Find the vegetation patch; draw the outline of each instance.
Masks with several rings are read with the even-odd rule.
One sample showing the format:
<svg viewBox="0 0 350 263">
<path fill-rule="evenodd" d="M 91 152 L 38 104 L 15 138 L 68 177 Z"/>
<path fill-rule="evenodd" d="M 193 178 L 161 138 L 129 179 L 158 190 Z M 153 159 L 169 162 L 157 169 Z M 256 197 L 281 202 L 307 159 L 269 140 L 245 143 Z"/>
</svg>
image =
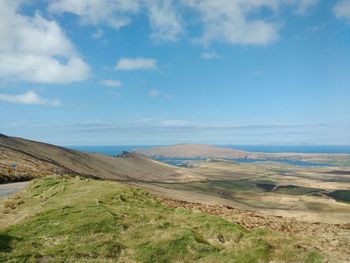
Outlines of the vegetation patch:
<svg viewBox="0 0 350 263">
<path fill-rule="evenodd" d="M 79 262 L 91 261 L 96 262 L 255 262 L 321 262 L 322 258 L 318 252 L 299 249 L 293 239 L 268 230 L 248 230 L 239 225 L 227 221 L 221 218 L 179 208 L 175 209 L 164 206 L 147 193 L 139 189 L 118 183 L 77 178 L 49 177 L 34 180 L 25 191 L 18 194 L 16 204 L 12 209 L 4 207 L 6 200 L 1 200 L 0 209 L 7 210 L 0 222 L 9 222 L 6 227 L 0 227 L 0 261 L 27 262 L 39 261 L 52 262 L 70 261 Z M 14 213 L 24 218 L 13 224 L 9 220 Z"/>
<path fill-rule="evenodd" d="M 265 183 L 258 183 L 255 185 L 259 188 L 269 192 L 275 189 L 276 185 L 275 184 Z"/>
<path fill-rule="evenodd" d="M 294 185 L 284 185 L 282 186 L 278 186 L 275 190 L 274 192 L 292 195 L 315 195 L 319 193 L 322 189 L 313 188 L 305 187 Z"/>
<path fill-rule="evenodd" d="M 350 190 L 336 190 L 334 191 L 333 191 L 329 193 L 327 193 L 327 196 L 329 196 L 333 198 L 338 201 L 349 202 L 350 202 Z"/>
<path fill-rule="evenodd" d="M 212 190 L 212 191 L 221 190 L 227 191 L 228 193 L 241 192 L 252 192 L 256 193 L 265 192 L 270 192 L 283 194 L 294 195 L 317 195 L 322 189 L 313 188 L 294 185 L 279 185 L 275 182 L 270 180 L 219 180 L 215 181 L 187 183 L 183 184 L 192 188 L 205 191 Z M 341 194 L 344 195 L 344 193 Z"/>
</svg>

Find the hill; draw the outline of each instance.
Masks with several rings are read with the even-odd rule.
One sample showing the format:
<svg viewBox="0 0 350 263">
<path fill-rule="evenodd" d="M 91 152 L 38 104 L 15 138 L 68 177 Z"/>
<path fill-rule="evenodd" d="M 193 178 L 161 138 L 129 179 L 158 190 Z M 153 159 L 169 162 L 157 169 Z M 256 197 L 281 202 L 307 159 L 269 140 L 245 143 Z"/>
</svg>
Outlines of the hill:
<svg viewBox="0 0 350 263">
<path fill-rule="evenodd" d="M 0 217 L 0 261 L 27 262 L 88 262 L 215 262 L 322 262 L 322 256 L 314 250 L 298 246 L 298 241 L 284 234 L 264 229 L 249 230 L 235 223 L 213 216 L 180 208 L 174 209 L 163 205 L 147 193 L 137 188 L 113 182 L 64 177 L 45 177 L 47 178 L 34 180 L 26 190 L 9 199 L 0 201 L 0 211 L 3 216 Z"/>
<path fill-rule="evenodd" d="M 90 154 L 64 148 L 44 143 L 18 138 L 0 135 L 0 182 L 16 181 L 25 180 L 36 177 L 50 175 L 57 173 L 62 174 L 77 175 L 85 177 L 123 181 L 185 181 L 189 179 L 201 178 L 199 175 L 186 170 L 161 163 L 147 158 L 136 153 L 125 153 L 116 157 L 112 157 L 99 154 Z M 9 172 L 8 169 L 14 163 L 16 163 L 16 174 Z"/>
<path fill-rule="evenodd" d="M 200 166 L 189 169 L 170 166 L 150 159 L 137 153 L 124 153 L 116 157 L 85 153 L 43 143 L 0 135 L 0 179 L 13 181 L 37 177 L 46 177 L 34 180 L 26 190 L 0 202 L 0 261 L 12 260 L 17 261 L 60 261 L 62 256 L 70 261 L 86 261 L 91 258 L 95 261 L 146 262 L 198 261 L 205 262 L 244 262 L 244 258 L 249 262 L 320 262 L 318 251 L 334 262 L 345 262 L 349 260 L 349 244 L 348 205 L 327 198 L 325 189 L 348 189 L 348 173 L 341 167 L 333 168 L 314 168 L 292 167 L 274 163 L 200 162 Z M 17 174 L 9 176 L 6 170 L 13 162 L 17 163 Z M 224 217 L 227 221 L 198 213 L 198 211 Z M 157 196 L 157 200 L 135 187 L 140 187 Z M 306 216 L 317 214 L 317 220 L 305 221 Z M 94 178 L 125 182 L 129 185 L 109 181 L 93 180 Z M 58 168 L 63 175 L 50 176 Z M 328 215 L 335 219 L 335 223 L 328 222 Z M 269 191 L 264 188 L 272 186 L 274 190 Z M 209 147 L 198 147 L 203 151 Z M 192 213 L 181 208 L 192 209 Z M 295 220 L 296 216 L 304 221 Z"/>
<path fill-rule="evenodd" d="M 203 144 L 176 144 L 178 145 L 157 147 L 146 149 L 138 149 L 133 152 L 153 158 L 161 158 L 206 159 L 229 159 L 246 158 L 259 160 L 278 161 L 283 160 L 296 161 L 320 163 L 335 165 L 350 166 L 350 154 L 306 153 L 274 153 L 250 152 Z"/>
<path fill-rule="evenodd" d="M 149 149 L 139 149 L 134 152 L 147 156 L 152 157 L 182 158 L 244 158 L 249 154 L 247 152 L 231 149 L 209 145 L 203 144 L 176 144 L 178 145 L 169 146 L 157 147 Z"/>
</svg>

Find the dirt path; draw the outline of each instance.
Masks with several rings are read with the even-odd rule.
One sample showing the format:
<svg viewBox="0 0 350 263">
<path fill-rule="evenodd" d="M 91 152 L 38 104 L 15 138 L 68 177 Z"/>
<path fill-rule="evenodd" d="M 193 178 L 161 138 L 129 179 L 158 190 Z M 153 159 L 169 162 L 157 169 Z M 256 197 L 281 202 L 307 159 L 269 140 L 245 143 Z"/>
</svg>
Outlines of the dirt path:
<svg viewBox="0 0 350 263">
<path fill-rule="evenodd" d="M 29 182 L 18 182 L 18 183 L 0 184 L 0 198 L 7 196 L 20 190 L 24 188 Z"/>
</svg>

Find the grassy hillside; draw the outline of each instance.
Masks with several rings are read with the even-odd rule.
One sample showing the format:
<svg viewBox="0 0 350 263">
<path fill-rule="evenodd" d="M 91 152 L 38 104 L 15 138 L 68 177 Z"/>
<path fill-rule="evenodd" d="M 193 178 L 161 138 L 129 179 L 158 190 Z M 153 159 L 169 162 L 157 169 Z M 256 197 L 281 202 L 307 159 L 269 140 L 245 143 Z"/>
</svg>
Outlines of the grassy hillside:
<svg viewBox="0 0 350 263">
<path fill-rule="evenodd" d="M 140 155 L 131 153 L 125 153 L 116 157 L 107 156 L 99 154 L 90 154 L 48 144 L 19 138 L 6 136 L 0 134 L 0 183 L 27 180 L 33 178 L 56 174 L 63 174 L 76 175 L 88 178 L 96 178 L 120 181 L 156 181 L 181 182 L 200 178 L 199 174 L 195 174 L 188 170 L 160 163 Z M 14 162 L 17 165 L 15 173 L 8 170 Z"/>
<path fill-rule="evenodd" d="M 85 262 L 89 259 L 94 262 L 99 261 L 140 262 L 269 262 L 273 260 L 277 262 L 319 262 L 323 259 L 316 251 L 306 251 L 298 247 L 296 241 L 277 233 L 266 230 L 248 231 L 239 225 L 231 223 L 223 219 L 198 212 L 193 212 L 183 209 L 176 209 L 165 207 L 144 191 L 115 182 L 97 181 L 91 179 L 46 177 L 34 180 L 27 189 L 13 197 L 0 201 L 0 261 L 41 261 L 49 262 L 72 261 Z"/>
</svg>

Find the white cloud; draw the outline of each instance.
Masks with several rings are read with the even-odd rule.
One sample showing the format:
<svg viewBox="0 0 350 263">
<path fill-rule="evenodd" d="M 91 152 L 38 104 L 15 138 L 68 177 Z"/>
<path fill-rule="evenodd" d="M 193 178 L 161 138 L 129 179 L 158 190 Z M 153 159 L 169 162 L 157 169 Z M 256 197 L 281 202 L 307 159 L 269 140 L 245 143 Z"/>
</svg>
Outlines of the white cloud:
<svg viewBox="0 0 350 263">
<path fill-rule="evenodd" d="M 60 106 L 61 102 L 58 100 L 48 100 L 41 97 L 39 95 L 32 91 L 28 91 L 28 92 L 22 94 L 14 95 L 0 94 L 0 101 L 8 102 L 12 103 L 29 104 L 37 105 L 56 106 Z"/>
<path fill-rule="evenodd" d="M 201 37 L 199 37 L 198 41 L 206 45 L 213 41 L 226 42 L 233 44 L 267 44 L 277 39 L 278 35 L 279 25 L 275 23 L 263 20 L 262 18 L 256 19 L 248 18 L 251 14 L 259 11 L 264 6 L 274 11 L 277 7 L 277 2 L 272 0 L 264 0 L 260 1 L 254 0 L 238 0 L 234 1 L 218 0 L 182 0 L 190 7 L 198 13 L 203 27 L 203 33 Z"/>
<path fill-rule="evenodd" d="M 171 0 L 52 0 L 49 5 L 49 10 L 53 13 L 63 13 L 68 12 L 78 16 L 83 24 L 98 25 L 106 25 L 118 29 L 131 23 L 133 18 L 137 15 L 143 14 L 147 14 L 151 28 L 151 33 L 150 37 L 155 41 L 161 42 L 168 41 L 175 41 L 186 32 L 186 27 L 195 27 L 203 32 L 196 38 L 197 42 L 207 45 L 213 42 L 221 42 L 246 45 L 246 44 L 261 45 L 268 44 L 278 39 L 280 27 L 283 23 L 275 20 L 279 18 L 275 14 L 279 12 L 281 8 L 286 7 L 294 11 L 299 14 L 305 14 L 309 9 L 317 4 L 320 0 L 177 0 L 179 1 Z M 187 15 L 186 19 L 183 19 L 183 14 Z M 268 9 L 272 12 L 263 12 Z"/>
<path fill-rule="evenodd" d="M 52 13 L 71 13 L 80 17 L 82 24 L 99 25 L 104 24 L 112 27 L 116 29 L 119 29 L 131 23 L 133 16 L 139 14 L 142 8 L 148 13 L 148 17 L 152 28 L 151 38 L 157 41 L 174 41 L 182 31 L 182 26 L 180 22 L 180 17 L 176 10 L 172 0 L 89 0 L 52 0 L 49 5 L 49 11 Z"/>
<path fill-rule="evenodd" d="M 347 19 L 350 23 L 350 0 L 341 0 L 335 5 L 333 10 L 337 18 L 342 18 Z"/>
<path fill-rule="evenodd" d="M 302 15 L 306 14 L 309 9 L 318 4 L 319 0 L 298 0 L 297 7 L 297 13 Z"/>
<path fill-rule="evenodd" d="M 108 87 L 117 87 L 117 88 L 122 86 L 122 85 L 121 81 L 117 80 L 106 79 L 106 80 L 101 81 L 101 84 L 104 85 Z"/>
<path fill-rule="evenodd" d="M 325 28 L 327 25 L 327 23 L 324 23 L 316 25 L 308 27 L 307 26 L 307 30 L 311 32 L 318 32 Z"/>
<path fill-rule="evenodd" d="M 200 56 L 201 58 L 206 60 L 217 59 L 221 58 L 221 56 L 214 52 L 202 52 Z"/>
<path fill-rule="evenodd" d="M 149 18 L 151 26 L 153 31 L 151 35 L 151 38 L 157 41 L 175 41 L 182 32 L 183 31 L 183 27 L 180 20 L 180 16 L 171 0 L 153 0 L 148 2 Z"/>
<path fill-rule="evenodd" d="M 101 29 L 99 29 L 95 31 L 92 35 L 93 38 L 95 39 L 99 39 L 104 35 L 104 31 Z"/>
<path fill-rule="evenodd" d="M 80 17 L 82 23 L 87 24 L 96 25 L 101 24 L 105 24 L 117 29 L 127 25 L 131 22 L 131 15 L 138 13 L 140 7 L 138 0 L 52 0 L 49 5 L 49 11 L 53 13 L 62 13 L 66 12 L 74 14 Z"/>
<path fill-rule="evenodd" d="M 155 126 L 166 127 L 170 128 L 183 127 L 193 126 L 193 122 L 185 120 L 163 120 L 159 122 L 160 123 L 155 125 Z"/>
<path fill-rule="evenodd" d="M 158 90 L 154 89 L 150 90 L 149 89 L 148 96 L 151 97 L 156 97 L 160 95 L 160 92 Z"/>
<path fill-rule="evenodd" d="M 150 70 L 155 69 L 157 66 L 157 62 L 155 59 L 138 57 L 139 58 L 123 58 L 118 61 L 116 67 L 117 70 L 141 70 L 139 69 Z"/>
<path fill-rule="evenodd" d="M 19 7 L 20 1 L 4 0 L 0 2 L 0 79 L 17 79 L 39 83 L 66 83 L 83 80 L 88 78 L 89 68 L 76 52 L 74 46 L 67 37 L 56 22 L 45 19 L 38 12 L 32 17 L 22 15 L 16 11 Z"/>
</svg>

